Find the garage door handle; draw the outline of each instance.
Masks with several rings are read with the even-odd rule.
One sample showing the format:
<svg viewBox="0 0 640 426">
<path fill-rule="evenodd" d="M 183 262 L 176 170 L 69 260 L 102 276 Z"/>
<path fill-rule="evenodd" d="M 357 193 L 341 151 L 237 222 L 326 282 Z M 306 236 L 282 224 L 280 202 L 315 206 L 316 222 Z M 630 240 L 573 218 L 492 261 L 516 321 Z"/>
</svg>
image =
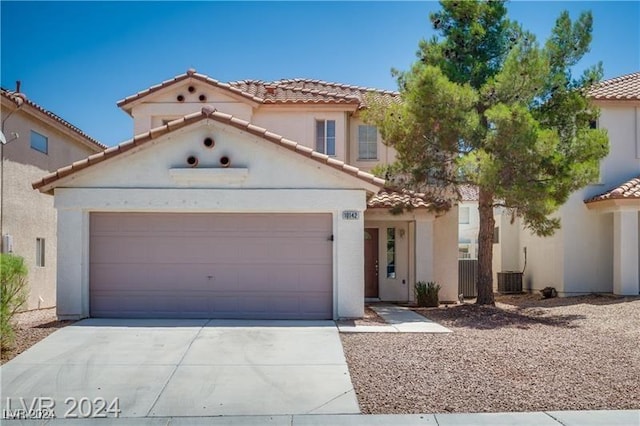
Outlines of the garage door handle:
<svg viewBox="0 0 640 426">
<path fill-rule="evenodd" d="M 333 234 L 328 237 L 328 241 L 334 241 L 334 236 Z"/>
</svg>

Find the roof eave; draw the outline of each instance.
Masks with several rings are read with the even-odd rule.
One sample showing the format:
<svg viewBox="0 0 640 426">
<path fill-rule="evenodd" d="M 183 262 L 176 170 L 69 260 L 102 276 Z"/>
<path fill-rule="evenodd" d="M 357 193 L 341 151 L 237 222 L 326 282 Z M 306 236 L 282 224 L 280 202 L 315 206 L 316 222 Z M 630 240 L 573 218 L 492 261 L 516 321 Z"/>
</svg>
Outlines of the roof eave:
<svg viewBox="0 0 640 426">
<path fill-rule="evenodd" d="M 596 199 L 588 200 L 584 202 L 588 209 L 592 210 L 596 210 L 606 212 L 618 211 L 627 209 L 632 210 L 636 209 L 640 210 L 640 197 L 636 197 L 634 198 L 612 198 Z"/>
</svg>

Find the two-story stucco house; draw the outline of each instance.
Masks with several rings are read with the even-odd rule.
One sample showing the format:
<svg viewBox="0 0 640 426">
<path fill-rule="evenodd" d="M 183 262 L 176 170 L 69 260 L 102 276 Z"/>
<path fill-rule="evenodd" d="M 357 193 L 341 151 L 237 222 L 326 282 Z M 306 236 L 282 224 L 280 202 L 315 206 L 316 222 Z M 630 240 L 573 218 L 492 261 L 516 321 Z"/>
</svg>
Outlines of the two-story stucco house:
<svg viewBox="0 0 640 426">
<path fill-rule="evenodd" d="M 397 93 L 304 79 L 223 83 L 191 70 L 124 99 L 117 104 L 134 119 L 134 138 L 50 174 L 33 184 L 40 192 L 54 194 L 58 217 L 59 251 L 58 276 L 58 316 L 62 318 L 107 317 L 312 318 L 362 317 L 364 300 L 412 301 L 415 281 L 436 281 L 442 285 L 440 300 L 457 299 L 457 207 L 445 212 L 436 211 L 418 194 L 386 190 L 383 181 L 367 172 L 376 164 L 393 161 L 394 151 L 383 144 L 376 129 L 360 120 L 367 93 L 395 103 Z M 401 204 L 412 207 L 398 216 L 388 210 Z"/>
<path fill-rule="evenodd" d="M 523 286 L 527 290 L 539 290 L 548 286 L 554 287 L 562 295 L 572 295 L 589 293 L 612 293 L 620 295 L 640 295 L 640 216 L 640 72 L 600 82 L 590 90 L 589 94 L 594 104 L 602 110 L 596 125 L 608 131 L 611 153 L 601 161 L 600 180 L 572 194 L 568 201 L 561 207 L 557 215 L 561 220 L 561 229 L 551 237 L 539 238 L 524 230 L 518 220 L 512 224 L 509 216 L 497 215 L 496 222 L 500 237 L 499 257 L 494 256 L 494 270 L 520 270 L 524 268 L 526 251 L 526 267 Z"/>
<path fill-rule="evenodd" d="M 0 99 L 1 103 L 2 131 L 5 144 L 1 145 L 0 184 L 0 234 L 2 238 L 2 252 L 23 256 L 28 267 L 29 297 L 25 309 L 49 308 L 56 305 L 56 267 L 57 247 L 56 214 L 52 197 L 33 191 L 31 182 L 52 171 L 107 148 L 73 125 L 28 99 L 24 94 L 1 89 Z"/>
</svg>

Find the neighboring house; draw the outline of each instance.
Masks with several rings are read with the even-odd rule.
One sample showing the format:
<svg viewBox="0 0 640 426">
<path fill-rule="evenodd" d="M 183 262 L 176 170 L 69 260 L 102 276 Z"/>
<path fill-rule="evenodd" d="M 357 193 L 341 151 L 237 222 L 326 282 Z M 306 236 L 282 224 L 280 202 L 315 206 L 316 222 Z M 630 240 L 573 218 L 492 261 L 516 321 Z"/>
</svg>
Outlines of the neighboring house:
<svg viewBox="0 0 640 426">
<path fill-rule="evenodd" d="M 471 185 L 464 185 L 459 188 L 460 198 L 458 212 L 458 247 L 460 259 L 477 259 L 479 223 L 478 202 L 478 187 Z"/>
<path fill-rule="evenodd" d="M 592 100 L 601 110 L 601 116 L 595 125 L 608 131 L 611 153 L 601 161 L 600 181 L 573 193 L 557 214 L 561 221 L 561 228 L 553 236 L 545 238 L 536 237 L 522 227 L 518 219 L 512 224 L 509 214 L 499 214 L 496 219 L 500 241 L 499 256 L 494 256 L 494 270 L 523 270 L 526 252 L 526 270 L 524 276 L 524 286 L 526 290 L 539 290 L 548 286 L 555 287 L 561 295 L 572 295 L 589 293 L 612 293 L 620 295 L 638 295 L 640 291 L 640 235 L 640 72 L 601 82 L 590 90 L 589 94 Z"/>
<path fill-rule="evenodd" d="M 24 94 L 1 89 L 1 104 L 2 132 L 7 143 L 0 148 L 2 153 L 0 168 L 0 234 L 2 238 L 2 252 L 23 256 L 28 267 L 29 297 L 25 309 L 49 308 L 56 305 L 56 259 L 57 253 L 56 230 L 56 213 L 52 197 L 33 191 L 31 182 L 56 169 L 107 148 L 73 125 L 26 98 Z"/>
<path fill-rule="evenodd" d="M 50 174 L 33 184 L 40 192 L 54 194 L 58 215 L 59 245 L 66 249 L 58 255 L 58 314 L 59 318 L 107 317 L 318 318 L 362 317 L 364 300 L 412 301 L 415 281 L 438 281 L 441 285 L 440 300 L 457 300 L 457 207 L 439 214 L 418 194 L 384 189 L 384 181 L 365 171 L 394 159 L 394 151 L 383 144 L 375 127 L 365 124 L 360 117 L 367 93 L 389 102 L 397 102 L 396 93 L 312 80 L 246 81 L 223 83 L 192 70 L 127 98 L 117 104 L 134 119 L 135 138 Z M 400 205 L 411 207 L 401 214 L 391 214 L 389 210 Z"/>
</svg>

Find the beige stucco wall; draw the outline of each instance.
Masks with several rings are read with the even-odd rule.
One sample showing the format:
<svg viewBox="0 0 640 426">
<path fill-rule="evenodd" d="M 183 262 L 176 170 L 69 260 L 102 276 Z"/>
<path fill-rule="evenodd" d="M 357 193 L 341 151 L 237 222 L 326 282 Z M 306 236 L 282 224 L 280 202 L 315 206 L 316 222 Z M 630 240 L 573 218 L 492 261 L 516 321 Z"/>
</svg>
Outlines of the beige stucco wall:
<svg viewBox="0 0 640 426">
<path fill-rule="evenodd" d="M 8 116 L 8 111 L 14 109 L 3 100 L 2 117 L 8 117 L 5 123 L 5 133 L 10 142 L 3 147 L 3 233 L 13 236 L 13 253 L 23 257 L 28 267 L 30 292 L 26 310 L 56 306 L 56 259 L 57 253 L 56 212 L 53 206 L 53 197 L 31 189 L 31 183 L 41 178 L 45 174 L 92 154 L 94 150 L 73 141 L 69 135 L 20 110 Z M 44 154 L 30 147 L 30 135 L 31 129 L 48 137 L 48 153 Z M 45 238 L 45 267 L 36 266 L 36 238 Z M 18 132 L 20 138 L 11 140 L 11 132 Z"/>
<path fill-rule="evenodd" d="M 131 115 L 134 121 L 134 135 L 146 132 L 151 129 L 163 125 L 163 120 L 172 119 L 177 119 L 189 114 L 200 111 L 204 105 L 210 105 L 220 111 L 244 120 L 251 121 L 253 109 L 249 101 L 238 96 L 234 96 L 223 90 L 198 81 L 186 81 L 171 88 L 150 96 L 141 101 L 134 103 L 131 109 Z M 193 86 L 195 90 L 192 94 L 188 90 L 188 86 Z M 184 99 L 181 103 L 177 99 L 177 95 L 182 95 Z M 198 100 L 200 95 L 204 95 L 207 99 L 203 101 Z"/>
<path fill-rule="evenodd" d="M 347 125 L 345 112 L 334 107 L 326 108 L 320 107 L 316 108 L 300 107 L 266 107 L 255 111 L 252 121 L 255 124 L 277 134 L 279 134 L 315 150 L 316 120 L 335 120 L 336 144 L 335 158 L 345 162 L 346 156 Z"/>
<path fill-rule="evenodd" d="M 433 260 L 434 280 L 439 283 L 441 287 L 440 296 L 441 301 L 458 301 L 458 207 L 456 204 L 447 212 L 438 216 L 433 224 L 434 245 L 433 246 Z"/>
</svg>

